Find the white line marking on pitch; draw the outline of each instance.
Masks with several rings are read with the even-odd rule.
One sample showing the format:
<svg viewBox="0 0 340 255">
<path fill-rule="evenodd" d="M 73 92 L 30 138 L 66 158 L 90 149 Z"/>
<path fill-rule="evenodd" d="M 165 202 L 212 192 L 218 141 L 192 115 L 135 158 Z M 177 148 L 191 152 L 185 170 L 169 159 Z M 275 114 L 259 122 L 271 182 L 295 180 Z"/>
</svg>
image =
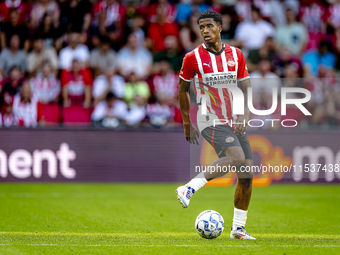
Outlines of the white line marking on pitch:
<svg viewBox="0 0 340 255">
<path fill-rule="evenodd" d="M 102 236 L 111 237 L 118 237 L 122 238 L 126 237 L 130 238 L 149 237 L 147 238 L 160 237 L 169 237 L 192 236 L 196 236 L 197 238 L 197 233 L 191 232 L 192 233 L 184 232 L 165 232 L 143 233 L 90 233 L 68 232 L 6 232 L 0 231 L 0 235 L 9 235 L 14 236 L 18 235 L 33 236 L 71 236 L 98 237 Z M 311 239 L 315 238 L 328 239 L 340 239 L 340 235 L 320 234 L 274 234 L 252 233 L 259 238 L 258 240 L 266 239 L 279 238 L 294 238 Z"/>
<path fill-rule="evenodd" d="M 69 244 L 0 244 L 0 246 L 13 246 L 17 245 L 32 246 L 77 246 L 98 247 L 132 247 L 130 246 L 139 247 L 210 247 L 208 246 L 215 247 L 258 247 L 263 245 L 249 245 L 251 244 L 243 245 L 245 244 L 233 245 L 192 245 L 187 244 L 175 245 L 165 245 L 167 244 L 161 245 L 137 245 L 139 244 L 133 245 L 111 245 L 107 244 L 99 245 L 89 245 Z M 331 245 L 270 245 L 273 247 L 340 247 L 340 245 L 333 245 L 329 244 Z"/>
</svg>

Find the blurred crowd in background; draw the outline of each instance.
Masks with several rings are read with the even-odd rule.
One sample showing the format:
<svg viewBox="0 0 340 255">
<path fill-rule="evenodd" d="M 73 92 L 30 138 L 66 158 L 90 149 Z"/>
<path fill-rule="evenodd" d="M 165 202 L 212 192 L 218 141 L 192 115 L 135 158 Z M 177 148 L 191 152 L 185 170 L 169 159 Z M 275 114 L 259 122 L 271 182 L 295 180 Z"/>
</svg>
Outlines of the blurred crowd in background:
<svg viewBox="0 0 340 255">
<path fill-rule="evenodd" d="M 254 103 L 256 109 L 268 109 L 271 105 L 271 87 L 276 86 L 304 87 L 311 91 L 312 99 L 306 106 L 313 116 L 305 116 L 295 108 L 288 109 L 287 118 L 297 119 L 302 126 L 338 127 L 340 122 L 340 87 L 337 73 L 340 68 L 340 0 L 317 1 L 303 0 L 174 0 L 99 0 L 5 0 L 0 3 L 0 100 L 1 114 L 0 123 L 1 127 L 20 126 L 30 127 L 41 126 L 92 125 L 104 127 L 135 126 L 181 126 L 182 120 L 177 99 L 178 75 L 184 54 L 203 43 L 197 23 L 198 14 L 209 9 L 219 12 L 223 16 L 222 42 L 241 48 L 245 56 L 256 99 Z"/>
</svg>

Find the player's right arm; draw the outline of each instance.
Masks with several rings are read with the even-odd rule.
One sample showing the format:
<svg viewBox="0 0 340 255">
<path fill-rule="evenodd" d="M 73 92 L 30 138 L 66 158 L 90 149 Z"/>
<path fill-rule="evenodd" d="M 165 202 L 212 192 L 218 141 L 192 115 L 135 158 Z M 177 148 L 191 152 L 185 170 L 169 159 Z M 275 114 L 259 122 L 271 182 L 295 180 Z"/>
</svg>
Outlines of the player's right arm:
<svg viewBox="0 0 340 255">
<path fill-rule="evenodd" d="M 179 81 L 179 88 L 178 92 L 179 102 L 183 120 L 185 137 L 187 141 L 194 144 L 198 144 L 199 146 L 199 133 L 196 128 L 192 125 L 190 115 L 190 95 L 189 97 L 190 82 L 184 81 L 184 80 L 180 78 Z"/>
<path fill-rule="evenodd" d="M 190 97 L 189 93 L 190 87 L 190 83 L 193 78 L 195 74 L 192 67 L 192 63 L 190 61 L 190 56 L 187 54 L 184 59 L 182 67 L 180 73 L 179 85 L 178 94 L 179 102 L 183 120 L 185 136 L 186 140 L 194 144 L 199 144 L 199 133 L 196 128 L 192 125 L 190 117 Z"/>
</svg>

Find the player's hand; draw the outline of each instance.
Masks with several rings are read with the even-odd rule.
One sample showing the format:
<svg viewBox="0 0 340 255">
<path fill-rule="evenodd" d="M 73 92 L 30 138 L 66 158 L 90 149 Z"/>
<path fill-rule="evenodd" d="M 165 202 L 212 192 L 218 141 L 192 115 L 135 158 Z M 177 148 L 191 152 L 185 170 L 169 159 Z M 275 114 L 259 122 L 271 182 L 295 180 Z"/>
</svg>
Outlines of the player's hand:
<svg viewBox="0 0 340 255">
<path fill-rule="evenodd" d="M 235 126 L 234 133 L 238 135 L 243 134 L 246 130 L 248 124 L 249 116 L 247 115 L 241 115 L 237 118 L 236 123 L 238 123 L 239 124 L 235 124 Z"/>
<path fill-rule="evenodd" d="M 199 133 L 197 129 L 191 124 L 187 125 L 184 125 L 184 129 L 185 135 L 186 140 L 193 144 L 195 144 L 199 145 Z"/>
</svg>

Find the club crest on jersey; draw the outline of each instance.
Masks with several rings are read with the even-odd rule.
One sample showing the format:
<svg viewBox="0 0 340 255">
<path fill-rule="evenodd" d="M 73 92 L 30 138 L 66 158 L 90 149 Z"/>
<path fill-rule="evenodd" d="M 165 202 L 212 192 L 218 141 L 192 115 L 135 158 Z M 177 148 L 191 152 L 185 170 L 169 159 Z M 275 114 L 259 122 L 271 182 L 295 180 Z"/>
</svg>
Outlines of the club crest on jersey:
<svg viewBox="0 0 340 255">
<path fill-rule="evenodd" d="M 232 143 L 234 140 L 234 138 L 230 136 L 227 136 L 225 141 L 227 142 L 225 143 Z"/>
<path fill-rule="evenodd" d="M 227 62 L 227 65 L 231 67 L 235 66 L 236 63 L 234 62 L 236 61 L 230 60 Z"/>
</svg>

